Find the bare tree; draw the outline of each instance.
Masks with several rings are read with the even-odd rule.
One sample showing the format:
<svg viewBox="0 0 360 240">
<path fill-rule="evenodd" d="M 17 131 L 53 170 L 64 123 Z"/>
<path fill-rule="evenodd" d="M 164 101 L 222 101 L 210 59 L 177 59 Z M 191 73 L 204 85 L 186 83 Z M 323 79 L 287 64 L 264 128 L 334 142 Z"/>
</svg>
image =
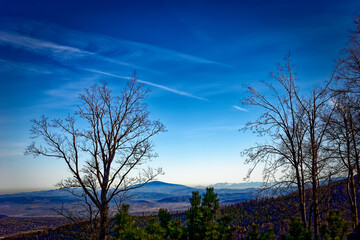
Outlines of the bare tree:
<svg viewBox="0 0 360 240">
<path fill-rule="evenodd" d="M 332 177 L 347 175 L 347 190 L 350 202 L 354 226 L 358 223 L 358 215 L 357 198 L 359 183 L 359 177 L 360 172 L 359 157 L 360 111 L 360 18 L 356 18 L 355 27 L 348 46 L 329 80 L 323 85 L 312 90 L 310 95 L 300 97 L 298 89 L 295 84 L 295 75 L 289 58 L 285 59 L 286 63 L 284 67 L 278 65 L 278 72 L 270 76 L 276 80 L 277 87 L 267 82 L 263 83 L 268 87 L 270 95 L 263 95 L 252 87 L 248 87 L 249 96 L 245 99 L 244 104 L 259 106 L 265 111 L 256 121 L 248 123 L 244 129 L 249 129 L 271 141 L 271 144 L 264 143 L 243 151 L 247 158 L 246 163 L 252 163 L 253 167 L 249 171 L 248 177 L 260 162 L 265 163 L 263 180 L 278 182 L 269 186 L 282 186 L 286 183 L 295 184 L 297 188 L 301 218 L 305 226 L 314 230 L 314 235 L 318 237 L 322 214 L 328 210 L 326 202 L 329 206 Z M 342 81 L 343 86 L 331 92 L 330 86 L 335 78 Z M 306 196 L 309 200 L 309 211 L 307 216 Z M 275 175 L 279 172 L 282 172 L 281 177 Z"/>
<path fill-rule="evenodd" d="M 337 70 L 337 78 L 341 80 L 345 88 L 341 88 L 340 90 L 353 93 L 360 94 L 360 16 L 354 20 L 355 27 L 350 38 L 350 40 L 347 47 L 344 51 L 343 57 L 339 59 L 340 66 Z"/>
<path fill-rule="evenodd" d="M 329 88 L 330 84 L 332 81 L 333 77 L 322 87 L 319 87 L 313 90 L 311 95 L 302 99 L 299 102 L 304 113 L 305 119 L 304 123 L 307 125 L 307 131 L 305 136 L 304 147 L 306 150 L 306 162 L 311 184 L 311 203 L 310 210 L 309 223 L 313 218 L 314 235 L 318 237 L 320 222 L 320 204 L 327 195 L 329 190 L 322 193 L 320 190 L 321 182 L 327 184 L 331 179 L 332 173 L 331 169 L 326 169 L 327 166 L 331 165 L 329 162 L 332 158 L 329 152 L 324 149 L 327 141 L 326 137 L 326 133 L 330 125 L 330 120 L 336 106 L 336 104 L 330 104 L 330 101 L 333 97 Z M 310 222 L 308 226 L 310 229 Z"/>
<path fill-rule="evenodd" d="M 259 119 L 246 125 L 245 129 L 250 129 L 262 136 L 269 139 L 271 143 L 264 143 L 243 151 L 247 158 L 246 162 L 254 164 L 248 173 L 251 174 L 254 168 L 261 162 L 265 163 L 263 174 L 264 180 L 272 183 L 268 187 L 296 187 L 299 201 L 299 210 L 302 222 L 309 229 L 313 226 L 315 236 L 318 235 L 320 216 L 320 203 L 325 200 L 329 192 L 329 185 L 334 169 L 330 163 L 332 156 L 324 147 L 327 141 L 325 133 L 329 128 L 330 119 L 336 104 L 331 105 L 332 93 L 329 89 L 333 76 L 323 87 L 319 87 L 312 91 L 311 95 L 303 97 L 299 96 L 299 89 L 295 83 L 296 77 L 289 57 L 285 57 L 285 66 L 278 65 L 277 73 L 270 73 L 271 78 L 275 80 L 276 86 L 264 81 L 269 90 L 266 96 L 261 94 L 252 87 L 248 87 L 249 96 L 245 99 L 244 104 L 261 107 L 264 111 Z M 308 206 L 307 195 L 311 196 L 309 216 L 307 213 Z M 311 189 L 311 194 L 307 194 L 307 189 Z"/>
<path fill-rule="evenodd" d="M 344 170 L 344 175 L 347 176 L 347 193 L 349 200 L 352 216 L 352 220 L 354 227 L 359 224 L 358 217 L 357 195 L 360 183 L 360 165 L 359 140 L 360 128 L 359 124 L 360 116 L 360 33 L 360 17 L 354 18 L 354 27 L 347 46 L 344 51 L 342 56 L 339 60 L 339 66 L 336 72 L 336 77 L 339 82 L 339 86 L 334 91 L 338 97 L 334 101 L 339 103 L 332 121 L 332 126 L 333 132 L 328 132 L 333 144 L 333 149 L 339 160 L 339 168 Z"/>
<path fill-rule="evenodd" d="M 328 132 L 329 146 L 329 151 L 332 151 L 338 161 L 338 165 L 337 165 L 339 172 L 346 176 L 346 191 L 349 198 L 353 227 L 358 226 L 358 216 L 357 195 L 359 183 L 359 178 L 356 178 L 356 174 L 358 174 L 360 169 L 360 151 L 359 147 L 360 143 L 360 130 L 359 121 L 360 113 L 358 108 L 360 99 L 357 98 L 357 104 L 351 93 L 342 92 L 333 100 L 337 102 L 337 106 L 334 114 L 331 120 L 331 127 Z"/>
<path fill-rule="evenodd" d="M 258 146 L 245 150 L 244 153 L 247 157 L 246 163 L 252 163 L 253 167 L 249 170 L 248 177 L 259 162 L 265 163 L 264 174 L 264 180 L 268 182 L 276 182 L 281 187 L 292 187 L 296 186 L 299 200 L 299 208 L 304 226 L 307 225 L 306 211 L 305 190 L 306 181 L 305 174 L 304 150 L 303 148 L 305 135 L 308 130 L 308 126 L 304 124 L 305 120 L 304 116 L 305 112 L 300 103 L 300 98 L 298 96 L 298 88 L 295 84 L 296 77 L 289 57 L 285 57 L 285 67 L 278 64 L 277 73 L 271 73 L 270 77 L 274 79 L 279 86 L 276 87 L 269 83 L 264 82 L 272 94 L 268 97 L 264 96 L 251 86 L 247 86 L 249 95 L 245 100 L 244 104 L 257 106 L 262 108 L 264 112 L 259 119 L 253 122 L 249 122 L 244 129 L 250 129 L 261 136 L 270 137 L 271 144 L 259 144 Z M 277 179 L 276 175 L 279 171 L 283 173 L 281 177 Z"/>
<path fill-rule="evenodd" d="M 27 147 L 25 154 L 30 154 L 56 158 L 64 160 L 72 176 L 58 183 L 59 188 L 72 192 L 75 196 L 83 197 L 83 204 L 89 212 L 90 222 L 96 232 L 86 236 L 90 238 L 106 239 L 109 229 L 109 210 L 110 202 L 116 200 L 119 196 L 123 196 L 131 190 L 140 187 L 153 179 L 162 172 L 161 169 L 137 169 L 144 163 L 156 156 L 151 139 L 155 135 L 166 130 L 160 121 L 149 121 L 149 113 L 143 100 L 148 94 L 149 90 L 143 90 L 143 86 L 138 84 L 135 75 L 133 80 L 128 82 L 120 96 L 113 97 L 105 84 L 93 86 L 80 95 L 81 104 L 74 114 L 64 119 L 55 119 L 51 120 L 43 115 L 40 120 L 33 120 L 31 132 L 32 137 L 36 138 L 40 137 L 43 141 L 41 146 L 34 143 Z"/>
</svg>

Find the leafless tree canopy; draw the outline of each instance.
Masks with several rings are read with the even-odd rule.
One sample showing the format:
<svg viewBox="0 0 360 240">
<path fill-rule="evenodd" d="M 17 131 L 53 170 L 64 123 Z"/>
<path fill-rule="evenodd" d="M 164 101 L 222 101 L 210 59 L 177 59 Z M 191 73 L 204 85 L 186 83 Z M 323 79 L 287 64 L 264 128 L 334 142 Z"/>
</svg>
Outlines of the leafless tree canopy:
<svg viewBox="0 0 360 240">
<path fill-rule="evenodd" d="M 354 21 L 354 28 L 350 37 L 347 48 L 345 48 L 343 56 L 339 59 L 340 67 L 337 72 L 337 77 L 343 85 L 342 91 L 360 94 L 360 15 Z"/>
<path fill-rule="evenodd" d="M 109 203 L 116 198 L 124 195 L 130 190 L 141 186 L 150 181 L 163 171 L 159 169 L 141 169 L 137 168 L 157 155 L 153 151 L 153 144 L 150 139 L 158 133 L 166 131 L 163 124 L 158 121 L 150 121 L 146 104 L 142 101 L 148 94 L 148 90 L 143 90 L 143 86 L 137 83 L 134 76 L 134 80 L 130 81 L 122 92 L 120 96 L 112 96 L 110 91 L 105 84 L 93 86 L 83 92 L 80 96 L 81 103 L 76 112 L 64 119 L 55 119 L 51 120 L 45 116 L 33 121 L 31 132 L 32 138 L 42 138 L 41 144 L 32 143 L 26 150 L 26 154 L 40 155 L 64 160 L 72 176 L 63 180 L 58 184 L 60 188 L 72 192 L 75 196 L 83 197 L 85 205 L 89 211 L 91 220 L 99 216 L 98 238 L 104 239 L 107 233 L 109 225 Z"/>
<path fill-rule="evenodd" d="M 251 174 L 255 167 L 260 163 L 264 163 L 263 177 L 265 182 L 271 183 L 264 187 L 279 190 L 290 187 L 297 189 L 297 196 L 299 200 L 299 210 L 304 226 L 310 227 L 311 219 L 314 219 L 314 227 L 316 235 L 319 227 L 319 202 L 323 200 L 326 194 L 318 191 L 322 180 L 326 180 L 333 175 L 333 170 L 329 164 L 330 154 L 323 148 L 327 140 L 326 135 L 330 125 L 330 120 L 337 103 L 330 104 L 334 94 L 330 91 L 329 86 L 333 77 L 323 86 L 314 89 L 311 93 L 300 96 L 299 89 L 296 85 L 296 75 L 290 60 L 290 56 L 287 56 L 284 65 L 277 64 L 277 72 L 269 74 L 274 83 L 268 82 L 263 82 L 269 91 L 265 96 L 251 86 L 247 86 L 249 96 L 244 100 L 244 104 L 260 107 L 264 111 L 257 120 L 248 122 L 244 130 L 251 130 L 261 136 L 265 136 L 269 142 L 264 142 L 243 152 L 247 158 L 246 162 L 252 164 L 247 177 Z M 306 189 L 312 189 L 311 198 L 307 200 Z M 311 202 L 309 208 L 306 202 Z"/>
<path fill-rule="evenodd" d="M 244 129 L 251 130 L 261 136 L 265 136 L 270 143 L 266 142 L 245 150 L 246 162 L 252 164 L 247 177 L 251 174 L 256 166 L 260 163 L 264 164 L 263 176 L 265 181 L 274 182 L 264 187 L 292 186 L 297 189 L 301 219 L 305 226 L 313 231 L 315 238 L 319 237 L 319 227 L 321 223 L 327 216 L 331 200 L 331 191 L 336 191 L 331 181 L 335 177 L 343 177 L 352 221 L 354 227 L 359 224 L 358 203 L 360 164 L 360 94 L 360 18 L 358 17 L 354 20 L 355 26 L 348 43 L 329 80 L 321 86 L 311 89 L 309 94 L 299 94 L 299 90 L 295 83 L 296 77 L 289 57 L 285 58 L 285 64 L 277 66 L 277 72 L 269 74 L 276 86 L 269 81 L 264 83 L 268 91 L 264 95 L 251 86 L 247 86 L 249 96 L 244 100 L 244 104 L 260 107 L 264 113 L 256 120 L 248 123 Z"/>
</svg>

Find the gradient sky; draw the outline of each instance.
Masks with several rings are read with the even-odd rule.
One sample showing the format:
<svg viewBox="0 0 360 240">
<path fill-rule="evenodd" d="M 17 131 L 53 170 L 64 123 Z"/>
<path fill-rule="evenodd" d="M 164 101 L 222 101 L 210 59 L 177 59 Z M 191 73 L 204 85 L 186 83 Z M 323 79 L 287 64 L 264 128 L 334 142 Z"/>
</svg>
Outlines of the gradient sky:
<svg viewBox="0 0 360 240">
<path fill-rule="evenodd" d="M 257 84 L 263 80 L 268 80 L 268 73 L 275 70 L 275 63 L 280 61 L 290 51 L 299 80 L 299 85 L 306 89 L 328 79 L 335 64 L 335 60 L 346 45 L 352 25 L 353 18 L 360 13 L 360 4 L 359 0 L 295 1 L 238 1 L 135 1 L 48 1 L 8 0 L 0 3 L 0 192 L 53 188 L 54 184 L 69 174 L 62 160 L 30 157 L 22 155 L 26 146 L 32 142 L 29 136 L 30 120 L 45 114 L 50 117 L 63 117 L 72 112 L 78 102 L 77 95 L 86 87 L 105 80 L 116 95 L 135 69 L 139 78 L 152 92 L 147 101 L 153 119 L 160 119 L 169 131 L 154 138 L 159 157 L 152 162 L 151 166 L 161 166 L 166 173 L 157 180 L 188 185 L 205 185 L 220 182 L 242 182 L 248 168 L 239 152 L 261 140 L 251 133 L 238 131 L 246 122 L 256 118 L 260 109 L 240 105 L 245 93 L 244 84 Z M 251 180 L 261 181 L 261 168 Z"/>
</svg>

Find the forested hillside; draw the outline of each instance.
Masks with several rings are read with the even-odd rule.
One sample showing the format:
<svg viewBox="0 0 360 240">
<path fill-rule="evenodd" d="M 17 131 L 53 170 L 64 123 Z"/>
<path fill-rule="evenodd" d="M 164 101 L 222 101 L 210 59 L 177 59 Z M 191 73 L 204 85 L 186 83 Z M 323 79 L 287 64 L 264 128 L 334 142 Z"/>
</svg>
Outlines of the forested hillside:
<svg viewBox="0 0 360 240">
<path fill-rule="evenodd" d="M 268 233 L 270 231 L 279 238 L 290 234 L 293 219 L 299 219 L 295 223 L 301 225 L 299 211 L 297 207 L 299 203 L 296 192 L 291 193 L 280 197 L 264 197 L 260 199 L 247 201 L 234 204 L 220 205 L 217 194 L 212 189 L 208 189 L 208 191 L 201 196 L 198 192 L 194 192 L 193 196 L 189 200 L 191 205 L 187 212 L 171 213 L 164 209 L 160 210 L 158 215 L 147 215 L 133 216 L 129 215 L 129 205 L 124 205 L 121 212 L 113 221 L 113 227 L 110 234 L 118 239 L 208 239 L 207 236 L 211 239 L 248 239 L 248 236 L 256 224 L 258 232 Z M 340 217 L 349 222 L 351 221 L 351 213 L 346 196 L 346 180 L 338 180 L 333 183 L 329 196 L 329 201 L 327 205 L 323 207 L 321 226 L 326 226 L 328 223 L 328 216 L 339 210 Z M 79 225 L 73 224 L 54 229 L 50 229 L 40 232 L 17 235 L 7 239 L 85 239 L 90 236 L 83 235 L 82 228 L 87 226 L 88 222 L 84 222 Z M 348 225 L 345 235 L 349 235 L 351 231 Z M 196 231 L 200 237 L 193 237 Z M 192 228 L 198 229 L 191 234 Z M 311 192 L 309 190 L 306 196 L 310 196 Z M 272 239 L 270 235 L 266 235 L 268 239 Z M 306 201 L 311 201 L 310 197 Z"/>
</svg>

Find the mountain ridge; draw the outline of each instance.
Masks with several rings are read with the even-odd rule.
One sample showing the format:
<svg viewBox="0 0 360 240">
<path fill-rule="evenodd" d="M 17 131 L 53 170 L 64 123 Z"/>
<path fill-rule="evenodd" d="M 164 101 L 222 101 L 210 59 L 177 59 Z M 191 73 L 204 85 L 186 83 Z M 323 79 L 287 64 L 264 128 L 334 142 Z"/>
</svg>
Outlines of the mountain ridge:
<svg viewBox="0 0 360 240">
<path fill-rule="evenodd" d="M 189 206 L 189 200 L 192 196 L 192 192 L 197 191 L 201 194 L 205 193 L 205 188 L 195 188 L 179 184 L 168 183 L 159 181 L 154 181 L 148 183 L 141 187 L 131 191 L 131 198 L 124 202 L 131 205 L 130 211 L 135 214 L 148 213 L 155 213 L 161 208 L 170 209 L 174 211 L 181 211 L 186 210 Z M 58 208 L 63 204 L 70 206 L 83 199 L 75 198 L 71 193 L 57 189 L 46 190 L 30 192 L 6 194 L 0 195 L 0 213 L 5 215 L 22 217 L 32 216 L 36 217 L 47 216 L 55 216 L 56 214 L 52 209 Z M 251 200 L 256 198 L 256 188 L 236 189 L 214 188 L 217 194 L 221 204 L 226 204 L 244 201 Z M 115 201 L 111 204 L 115 205 Z"/>
<path fill-rule="evenodd" d="M 214 187 L 214 189 L 221 189 L 225 188 L 234 189 L 257 188 L 261 186 L 262 182 L 258 182 L 238 183 L 229 183 L 227 182 L 217 183 L 205 186 L 200 185 L 192 187 L 185 185 L 181 184 L 171 183 L 160 181 L 153 181 L 146 184 L 142 187 L 139 189 L 141 189 L 147 186 L 154 186 L 158 187 L 162 186 L 181 187 L 190 189 L 204 189 L 208 187 Z M 49 189 L 45 190 L 25 191 L 23 191 L 12 193 L 0 193 L 0 198 L 4 196 L 16 196 L 20 195 L 25 196 L 25 195 L 30 196 L 36 193 L 37 194 L 45 195 L 48 193 L 58 192 L 59 197 L 60 196 L 66 196 L 70 193 L 65 192 L 67 191 L 62 191 L 58 189 Z"/>
</svg>

